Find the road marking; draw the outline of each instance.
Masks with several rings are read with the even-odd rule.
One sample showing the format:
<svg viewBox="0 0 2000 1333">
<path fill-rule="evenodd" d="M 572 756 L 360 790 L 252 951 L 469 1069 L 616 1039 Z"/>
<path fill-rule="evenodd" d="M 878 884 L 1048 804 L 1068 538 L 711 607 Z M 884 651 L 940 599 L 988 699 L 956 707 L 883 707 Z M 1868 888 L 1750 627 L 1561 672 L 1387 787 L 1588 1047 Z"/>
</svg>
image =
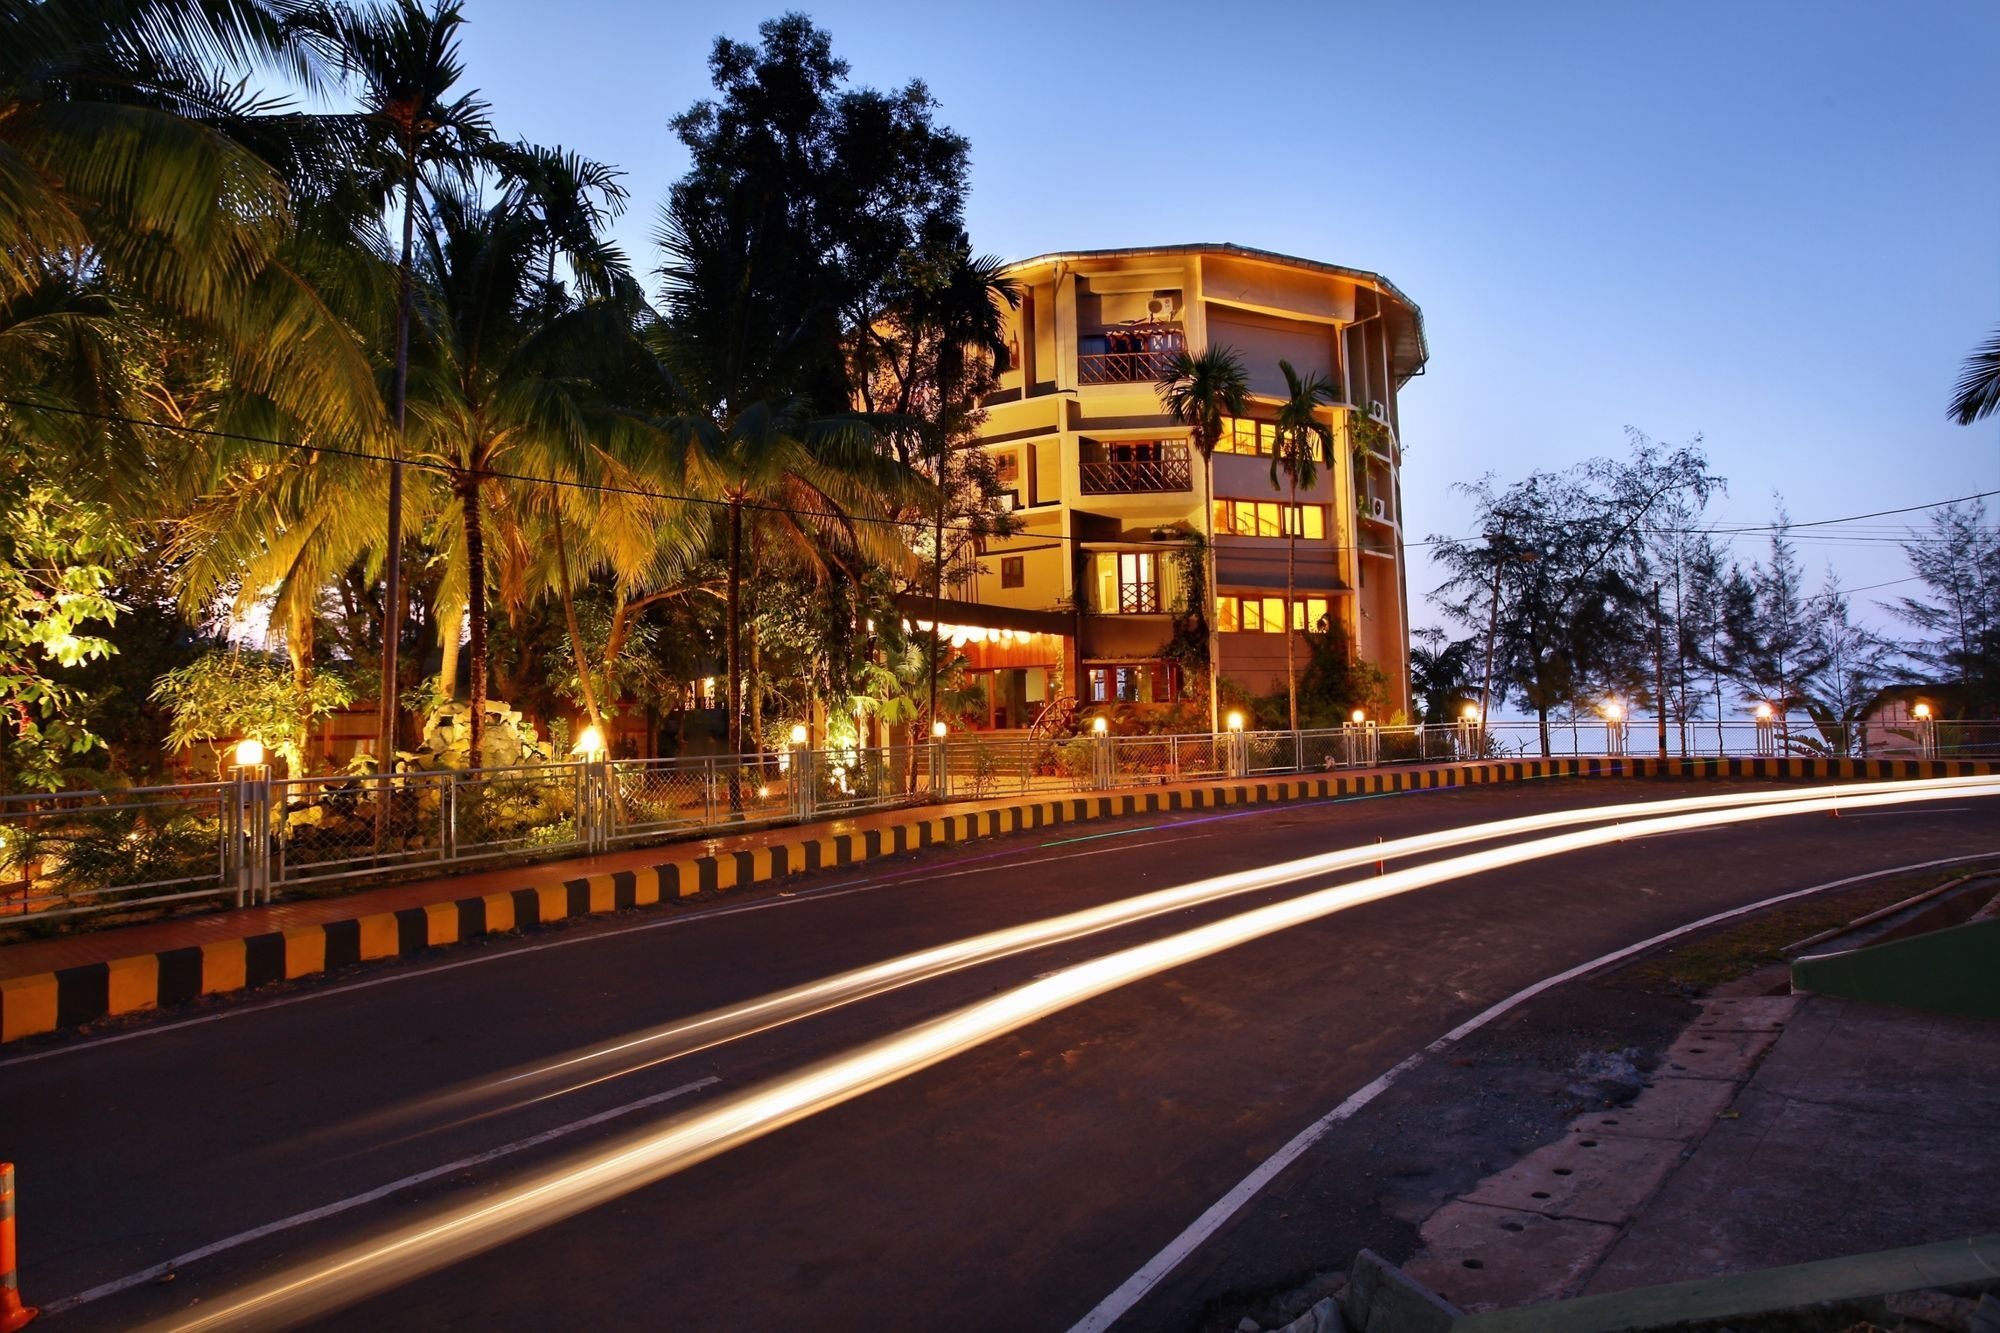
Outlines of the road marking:
<svg viewBox="0 0 2000 1333">
<path fill-rule="evenodd" d="M 1852 814 L 1840 814 L 1840 818 L 1862 818 L 1905 817 L 1913 815 L 1946 813 L 1967 811 L 1971 807 L 1943 807 L 1935 810 L 1903 811 L 1860 812 Z"/>
<path fill-rule="evenodd" d="M 1612 952 L 1528 986 L 1469 1019 L 1371 1081 L 1298 1134 L 1247 1175 L 1070 1329 L 1069 1333 L 1103 1333 L 1205 1243 L 1282 1172 L 1344 1120 L 1349 1119 L 1419 1064 L 1548 990 L 1682 936 L 1731 919 L 1802 897 L 1870 880 L 1998 856 L 1999 850 L 1922 862 L 1862 874 L 1790 892 L 1704 918 Z"/>
<path fill-rule="evenodd" d="M 54 1314 L 152 1282 L 185 1266 L 269 1236 L 332 1217 L 422 1184 L 547 1144 L 626 1115 L 676 1099 L 718 1084 L 720 1078 L 709 1076 L 690 1083 L 598 1113 L 456 1161 L 407 1176 L 353 1196 L 250 1229 L 190 1251 L 140 1271 L 43 1305 L 43 1314 Z"/>
</svg>

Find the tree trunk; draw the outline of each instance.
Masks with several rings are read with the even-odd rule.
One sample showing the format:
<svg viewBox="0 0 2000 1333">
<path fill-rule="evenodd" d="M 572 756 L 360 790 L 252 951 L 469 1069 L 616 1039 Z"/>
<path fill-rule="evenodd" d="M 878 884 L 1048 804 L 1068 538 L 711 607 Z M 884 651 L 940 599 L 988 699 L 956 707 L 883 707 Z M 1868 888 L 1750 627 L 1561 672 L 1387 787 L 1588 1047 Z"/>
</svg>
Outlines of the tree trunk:
<svg viewBox="0 0 2000 1333">
<path fill-rule="evenodd" d="M 484 715 L 487 697 L 488 656 L 487 651 L 487 616 L 482 515 L 477 476 L 461 484 L 460 491 L 466 545 L 470 668 L 469 701 L 470 706 L 468 768 L 483 768 Z"/>
<path fill-rule="evenodd" d="M 441 658 L 439 677 L 439 693 L 447 703 L 456 700 L 456 681 L 461 653 L 460 632 L 465 613 L 463 607 L 439 607 L 439 634 Z"/>
<path fill-rule="evenodd" d="M 1216 583 L 1215 533 L 1213 519 L 1214 506 L 1212 447 L 1203 451 L 1205 482 L 1205 524 L 1206 548 L 1204 554 L 1205 582 L 1203 610 L 1207 632 L 1207 665 L 1210 732 L 1215 734 L 1221 730 L 1219 707 L 1219 656 L 1218 593 Z"/>
<path fill-rule="evenodd" d="M 726 596 L 726 666 L 728 701 L 727 742 L 730 754 L 741 757 L 742 752 L 741 571 L 742 523 L 741 498 L 732 496 L 729 502 L 728 570 Z M 732 811 L 742 809 L 740 761 L 730 767 L 729 800 Z"/>
<path fill-rule="evenodd" d="M 286 648 L 291 668 L 297 713 L 297 735 L 296 754 L 287 756 L 291 770 L 290 776 L 303 776 L 310 766 L 306 759 L 306 747 L 311 744 L 312 709 L 309 694 L 312 679 L 313 633 L 312 615 L 309 610 L 302 615 L 294 614 L 287 628 Z"/>
<path fill-rule="evenodd" d="M 1537 711 L 1541 757 L 1548 758 L 1552 755 L 1549 722 L 1549 712 L 1546 705 L 1538 704 Z"/>
<path fill-rule="evenodd" d="M 558 562 L 559 588 L 574 662 L 578 665 L 579 686 L 590 722 L 597 727 L 601 736 L 608 736 L 589 670 L 589 657 L 582 638 L 576 613 L 562 518 L 558 511 L 553 522 Z"/>
<path fill-rule="evenodd" d="M 1296 637 L 1294 604 L 1296 600 L 1295 579 L 1295 560 L 1297 529 L 1296 478 L 1291 481 L 1288 492 L 1289 501 L 1285 525 L 1287 529 L 1287 594 L 1284 615 L 1289 713 L 1289 728 L 1294 731 L 1299 729 L 1295 656 Z"/>
<path fill-rule="evenodd" d="M 938 499 L 934 517 L 934 568 L 932 586 L 929 660 L 928 717 L 934 724 L 938 719 L 938 683 L 941 653 L 941 627 L 940 623 L 942 584 L 945 560 L 943 541 L 946 501 L 945 476 L 947 457 L 942 451 L 939 456 Z"/>
<path fill-rule="evenodd" d="M 413 298 L 412 260 L 417 182 L 414 147 L 405 143 L 408 165 L 398 278 L 398 316 L 390 408 L 393 422 L 386 525 L 384 621 L 378 708 L 378 773 L 393 773 L 398 716 L 398 655 L 403 597 L 401 567 L 402 466 Z M 389 832 L 389 803 L 385 796 L 377 801 L 377 842 L 385 841 Z"/>
</svg>

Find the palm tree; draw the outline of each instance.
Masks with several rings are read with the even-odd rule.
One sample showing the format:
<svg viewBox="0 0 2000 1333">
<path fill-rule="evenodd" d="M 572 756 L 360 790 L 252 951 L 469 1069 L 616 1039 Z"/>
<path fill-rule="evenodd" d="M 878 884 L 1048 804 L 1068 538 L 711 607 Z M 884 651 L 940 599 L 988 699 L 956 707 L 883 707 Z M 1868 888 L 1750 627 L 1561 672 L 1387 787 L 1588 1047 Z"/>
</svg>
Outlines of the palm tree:
<svg viewBox="0 0 2000 1333">
<path fill-rule="evenodd" d="M 411 457 L 450 491 L 438 545 L 463 555 L 450 582 L 468 611 L 471 677 L 470 754 L 480 760 L 488 675 L 490 537 L 512 548 L 502 567 L 522 571 L 532 562 L 524 515 L 530 503 L 520 484 L 502 479 L 504 473 L 559 480 L 595 480 L 625 460 L 661 452 L 665 437 L 609 400 L 605 390 L 643 356 L 630 302 L 616 298 L 579 302 L 544 287 L 538 257 L 546 243 L 542 222 L 510 194 L 487 210 L 468 192 L 442 189 L 431 195 L 432 226 L 421 228 L 416 269 L 420 299 L 409 391 Z M 526 600 L 525 579 L 519 576 L 501 580 L 518 605 Z"/>
<path fill-rule="evenodd" d="M 1224 418 L 1243 416 L 1248 392 L 1248 376 L 1241 359 L 1227 345 L 1212 347 L 1195 356 L 1184 349 L 1177 354 L 1155 389 L 1168 414 L 1178 423 L 1189 428 L 1204 470 L 1207 606 L 1200 608 L 1207 632 L 1210 731 L 1219 731 L 1219 636 L 1213 609 L 1216 593 L 1213 511 L 1213 454 L 1224 428 Z"/>
<path fill-rule="evenodd" d="M 420 193 L 450 177 L 464 178 L 491 150 L 493 141 L 485 103 L 474 93 L 452 96 L 463 72 L 458 50 L 458 29 L 465 20 L 457 0 L 442 0 L 429 10 L 414 0 L 397 0 L 387 9 L 338 8 L 324 12 L 320 35 L 335 51 L 343 72 L 359 84 L 364 170 L 353 185 L 362 198 L 388 205 L 400 197 L 402 206 L 394 357 L 388 407 L 393 434 L 388 491 L 384 563 L 386 617 L 379 705 L 379 763 L 387 773 L 394 750 L 398 712 L 396 647 L 402 622 L 403 443 L 405 438 L 414 288 L 413 260 Z"/>
<path fill-rule="evenodd" d="M 1333 434 L 1331 424 L 1320 416 L 1322 407 L 1340 400 L 1338 392 L 1328 379 L 1314 371 L 1302 379 L 1288 360 L 1278 363 L 1287 383 L 1287 398 L 1280 406 L 1275 425 L 1275 445 L 1270 474 L 1274 490 L 1283 472 L 1289 492 L 1284 525 L 1287 537 L 1287 583 L 1285 636 L 1290 729 L 1299 729 L 1295 653 L 1297 625 L 1295 574 L 1296 542 L 1299 528 L 1297 494 L 1301 486 L 1309 490 L 1317 483 L 1317 467 L 1322 460 L 1330 466 L 1333 459 Z"/>
<path fill-rule="evenodd" d="M 1950 409 L 1950 414 L 1959 424 L 1969 425 L 2000 410 L 2000 329 L 1996 331 L 1969 356 L 1963 368 Z"/>
</svg>

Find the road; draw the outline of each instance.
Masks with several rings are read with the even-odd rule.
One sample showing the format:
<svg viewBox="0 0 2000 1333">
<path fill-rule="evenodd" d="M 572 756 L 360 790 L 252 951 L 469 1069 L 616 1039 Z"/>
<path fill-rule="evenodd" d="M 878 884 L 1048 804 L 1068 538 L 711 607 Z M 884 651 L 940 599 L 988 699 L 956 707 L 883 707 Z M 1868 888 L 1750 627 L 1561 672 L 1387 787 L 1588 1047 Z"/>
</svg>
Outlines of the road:
<svg viewBox="0 0 2000 1333">
<path fill-rule="evenodd" d="M 1976 798 L 1838 819 L 1815 814 L 1611 845 L 1360 905 L 1120 988 L 658 1182 L 325 1319 L 325 1327 L 901 1327 L 942 1320 L 962 1329 L 1066 1329 L 1301 1128 L 1454 1025 L 1539 979 L 1712 912 L 1866 870 L 2000 849 L 2000 799 Z M 1023 835 L 846 868 L 679 915 L 627 915 L 368 972 L 0 1061 L 0 1153 L 19 1164 L 25 1294 L 49 1305 L 260 1228 L 284 1227 L 50 1317 L 50 1327 L 125 1327 L 211 1304 L 246 1281 L 454 1201 L 489 1196 L 532 1168 L 1075 963 L 1372 872 L 1345 871 L 982 962 L 815 1015 L 623 1060 L 580 1067 L 586 1077 L 509 1077 L 595 1045 L 895 956 L 1209 875 L 1486 820 L 1588 804 L 1716 793 L 1714 784 L 1564 782 L 1277 807 Z M 1140 1307 L 1129 1326 L 1181 1327 L 1174 1309 Z"/>
</svg>

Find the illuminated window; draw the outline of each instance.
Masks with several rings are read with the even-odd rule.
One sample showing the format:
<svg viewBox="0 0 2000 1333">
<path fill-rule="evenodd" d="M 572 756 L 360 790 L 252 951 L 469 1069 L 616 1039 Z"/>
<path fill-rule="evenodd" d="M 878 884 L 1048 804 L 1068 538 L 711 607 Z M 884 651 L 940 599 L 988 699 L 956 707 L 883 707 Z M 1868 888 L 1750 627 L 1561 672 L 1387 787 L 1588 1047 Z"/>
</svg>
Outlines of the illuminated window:
<svg viewBox="0 0 2000 1333">
<path fill-rule="evenodd" d="M 1300 537 L 1312 540 L 1324 539 L 1325 533 L 1325 511 L 1322 505 L 1287 505 L 1272 501 L 1218 499 L 1213 502 L 1214 529 L 1218 535 L 1273 537 L 1288 535 L 1295 525 Z"/>
<path fill-rule="evenodd" d="M 1000 583 L 1002 588 L 1020 588 L 1024 586 L 1024 556 L 1003 556 L 1000 563 Z"/>
<path fill-rule="evenodd" d="M 1119 665 L 1088 667 L 1085 671 L 1085 703 L 1172 703 L 1181 697 L 1181 678 L 1178 666 L 1169 663 L 1154 661 Z"/>
<path fill-rule="evenodd" d="M 1275 452 L 1276 430 L 1274 423 L 1235 417 L 1223 417 L 1223 429 L 1216 446 L 1216 452 L 1268 456 Z"/>
<path fill-rule="evenodd" d="M 1217 598 L 1216 620 L 1218 632 L 1282 633 L 1285 620 L 1283 597 L 1246 597 L 1235 595 L 1223 595 Z M 1320 595 L 1295 599 L 1292 609 L 1293 629 L 1301 631 L 1319 632 L 1330 620 L 1331 600 Z"/>
</svg>

